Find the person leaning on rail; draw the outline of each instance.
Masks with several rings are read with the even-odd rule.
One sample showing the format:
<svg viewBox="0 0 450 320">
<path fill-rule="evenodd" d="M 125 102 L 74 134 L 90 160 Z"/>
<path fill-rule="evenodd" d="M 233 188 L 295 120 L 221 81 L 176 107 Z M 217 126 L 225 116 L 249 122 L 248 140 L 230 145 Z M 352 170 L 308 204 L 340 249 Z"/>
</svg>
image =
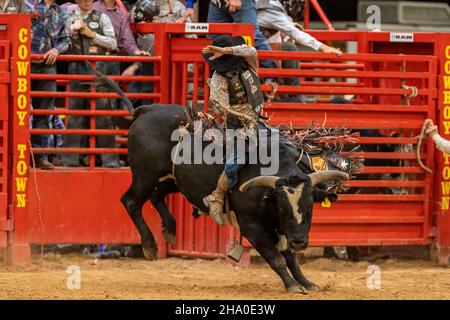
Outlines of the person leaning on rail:
<svg viewBox="0 0 450 320">
<path fill-rule="evenodd" d="M 137 23 L 154 22 L 162 23 L 165 22 L 176 22 L 184 16 L 185 10 L 183 3 L 177 0 L 137 0 L 130 10 L 130 19 L 132 24 L 136 26 Z M 135 62 L 128 67 L 121 75 L 130 76 L 136 75 L 143 76 L 149 76 L 154 74 L 153 69 L 153 63 Z M 140 50 L 148 51 L 152 56 L 154 53 L 154 34 L 149 33 L 143 34 L 139 33 L 135 26 L 136 34 L 136 42 Z M 144 81 L 130 83 L 127 91 L 135 93 L 153 93 L 153 83 Z M 151 100 L 147 98 L 141 99 L 133 99 L 132 102 L 135 107 L 146 104 L 152 104 Z M 123 110 L 127 107 L 122 106 Z"/>
<path fill-rule="evenodd" d="M 154 0 L 137 0 L 130 10 L 130 20 L 134 27 L 137 45 L 140 50 L 146 51 L 153 55 L 154 53 L 154 35 L 150 33 L 143 34 L 138 32 L 135 24 L 148 22 L 149 23 L 155 21 L 161 12 L 160 8 L 161 6 Z M 149 76 L 154 74 L 153 67 L 153 63 L 138 62 L 134 62 L 123 71 L 122 75 L 127 76 L 132 76 L 136 75 L 143 76 Z M 133 93 L 153 93 L 153 83 L 147 81 L 141 82 L 131 82 L 128 88 L 128 92 Z M 135 107 L 146 104 L 152 104 L 151 100 L 147 98 L 140 99 L 131 99 L 132 102 Z M 122 109 L 127 109 L 126 105 L 122 105 Z"/>
<path fill-rule="evenodd" d="M 340 56 L 344 53 L 339 49 L 328 46 L 320 42 L 310 35 L 294 26 L 293 21 L 279 0 L 256 0 L 256 6 L 258 14 L 257 18 L 257 22 L 261 30 L 267 29 L 270 30 L 274 30 L 282 32 L 287 36 L 294 40 L 296 44 L 303 45 L 324 53 L 333 53 Z"/>
<path fill-rule="evenodd" d="M 130 21 L 124 8 L 122 9 L 117 5 L 116 0 L 99 0 L 93 3 L 93 9 L 99 12 L 106 14 L 110 19 L 114 29 L 117 42 L 117 49 L 111 52 L 112 55 L 131 56 L 149 56 L 150 54 L 148 51 L 140 50 L 137 45 L 132 31 L 130 25 Z M 99 65 L 105 70 L 107 75 L 121 75 L 121 63 L 117 61 L 109 61 L 107 62 L 99 62 Z M 117 100 L 112 100 L 112 108 L 117 110 Z"/>
<path fill-rule="evenodd" d="M 69 27 L 72 40 L 72 47 L 69 54 L 78 55 L 105 55 L 109 52 L 116 49 L 117 45 L 113 27 L 110 18 L 106 15 L 93 9 L 93 0 L 76 0 L 77 6 L 74 8 L 69 8 L 69 14 L 67 23 Z M 75 135 L 66 135 L 64 138 L 64 148 L 74 148 L 87 147 L 88 140 L 87 136 Z M 71 116 L 68 119 L 68 125 L 67 129 L 80 129 L 89 127 L 89 117 Z M 96 147 L 103 148 L 116 148 L 115 135 L 98 135 L 96 138 Z M 71 98 L 69 102 L 69 108 L 72 110 L 90 110 L 90 98 Z M 79 154 L 67 153 L 62 155 L 61 165 L 68 167 L 76 167 L 80 166 L 80 159 Z M 69 62 L 69 74 L 90 74 L 91 72 L 85 62 Z M 117 154 L 101 154 L 102 167 L 120 167 L 119 158 Z M 111 116 L 100 116 L 96 118 L 96 129 L 113 129 L 113 122 Z M 79 81 L 70 81 L 70 92 L 91 92 L 90 85 Z M 107 98 L 98 98 L 96 101 L 96 110 L 111 110 L 111 105 Z M 103 85 L 96 85 L 96 92 L 108 92 L 110 88 L 107 88 Z M 100 72 L 105 73 L 97 64 L 97 68 Z"/>
<path fill-rule="evenodd" d="M 71 46 L 71 41 L 67 25 L 67 15 L 54 0 L 30 0 L 30 2 L 26 2 L 26 11 L 32 15 L 31 26 L 31 52 L 34 54 L 44 54 L 43 59 L 31 61 L 31 73 L 42 74 L 56 74 L 56 61 L 59 54 L 67 53 Z M 31 91 L 47 91 L 56 92 L 57 88 L 55 80 L 31 80 Z M 55 106 L 55 97 L 45 97 L 43 98 L 32 98 L 32 104 L 34 109 L 50 109 Z M 43 169 L 54 169 L 54 165 L 48 161 L 48 156 L 44 154 L 35 154 L 36 167 Z M 45 129 L 49 129 L 49 116 L 33 116 L 32 128 Z M 31 142 L 33 147 L 41 147 L 48 148 L 49 135 L 32 135 Z"/>
<path fill-rule="evenodd" d="M 254 45 L 257 50 L 271 50 L 271 49 L 267 40 L 263 35 L 260 30 L 257 23 L 257 13 L 255 0 L 210 0 L 209 5 L 207 21 L 209 23 L 239 23 L 254 24 Z M 185 22 L 185 19 L 189 17 L 194 21 L 194 15 L 193 6 L 197 0 L 186 0 L 186 9 L 184 17 L 177 22 Z M 265 68 L 276 68 L 275 62 L 271 60 L 266 60 L 261 62 L 261 66 Z M 266 81 L 270 81 L 272 79 L 266 79 Z"/>
</svg>

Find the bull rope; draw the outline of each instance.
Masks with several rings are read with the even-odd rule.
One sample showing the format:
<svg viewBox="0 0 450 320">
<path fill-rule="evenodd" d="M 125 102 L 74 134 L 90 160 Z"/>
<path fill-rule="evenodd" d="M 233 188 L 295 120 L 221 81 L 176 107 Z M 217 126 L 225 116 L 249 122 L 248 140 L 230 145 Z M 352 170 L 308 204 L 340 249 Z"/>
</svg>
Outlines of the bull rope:
<svg viewBox="0 0 450 320">
<path fill-rule="evenodd" d="M 230 113 L 238 117 L 241 117 L 246 119 L 247 120 L 256 124 L 257 122 L 254 118 L 248 115 L 238 111 L 233 110 L 230 108 L 226 106 L 220 106 L 220 108 L 225 110 L 228 113 Z"/>
<path fill-rule="evenodd" d="M 31 157 L 34 169 L 33 171 L 34 181 L 37 199 L 38 201 L 38 212 L 41 230 L 42 239 L 41 240 L 41 267 L 43 267 L 44 261 L 44 251 L 45 233 L 44 224 L 42 216 L 41 205 L 41 198 L 39 192 L 37 180 L 36 169 L 36 164 L 34 154 L 30 140 L 28 140 L 28 145 L 29 143 Z"/>
<path fill-rule="evenodd" d="M 298 165 L 298 164 L 301 160 L 303 157 L 304 153 L 304 149 L 301 149 L 301 152 L 300 156 L 296 162 L 296 165 Z"/>
<path fill-rule="evenodd" d="M 175 169 L 175 164 L 179 150 L 184 138 L 185 133 L 187 132 L 187 128 L 188 128 L 190 124 L 189 121 L 186 125 L 182 126 L 178 129 L 180 133 L 180 136 L 178 142 L 176 146 L 174 157 L 175 157 L 172 161 L 172 172 L 158 179 L 159 183 L 169 179 L 173 179 L 176 184 Z"/>
<path fill-rule="evenodd" d="M 424 165 L 420 157 L 420 153 L 424 136 L 425 136 L 425 130 L 427 126 L 431 121 L 430 119 L 426 119 L 423 124 L 419 138 L 418 145 L 416 149 L 416 154 L 418 162 L 421 168 L 425 171 L 429 173 L 433 173 L 433 171 L 429 168 Z"/>
<path fill-rule="evenodd" d="M 418 145 L 416 149 L 416 154 L 418 162 L 421 168 L 425 171 L 429 173 L 433 173 L 433 171 L 431 169 L 424 165 L 424 164 L 421 159 L 420 154 L 421 149 L 424 136 L 425 136 L 425 130 L 427 126 L 431 121 L 430 119 L 426 119 L 423 124 L 419 138 Z"/>
</svg>

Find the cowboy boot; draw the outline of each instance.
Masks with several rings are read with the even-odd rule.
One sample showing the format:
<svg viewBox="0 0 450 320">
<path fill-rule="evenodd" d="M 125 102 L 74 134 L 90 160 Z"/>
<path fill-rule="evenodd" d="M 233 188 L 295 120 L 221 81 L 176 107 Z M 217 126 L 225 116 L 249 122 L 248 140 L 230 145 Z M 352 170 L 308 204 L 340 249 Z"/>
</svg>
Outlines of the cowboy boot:
<svg viewBox="0 0 450 320">
<path fill-rule="evenodd" d="M 216 189 L 209 195 L 203 199 L 205 206 L 209 208 L 209 213 L 210 215 L 216 223 L 222 226 L 224 223 L 222 215 L 223 213 L 224 199 L 228 189 L 228 178 L 226 174 L 222 173 L 218 181 Z"/>
</svg>

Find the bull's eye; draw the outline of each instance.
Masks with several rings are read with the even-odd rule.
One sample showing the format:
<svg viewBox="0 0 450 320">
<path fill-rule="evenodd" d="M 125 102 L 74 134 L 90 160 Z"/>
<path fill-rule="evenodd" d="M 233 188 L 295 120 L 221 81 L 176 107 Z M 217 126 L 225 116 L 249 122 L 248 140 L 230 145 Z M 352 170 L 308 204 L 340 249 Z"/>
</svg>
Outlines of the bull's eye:
<svg viewBox="0 0 450 320">
<path fill-rule="evenodd" d="M 293 188 L 289 187 L 287 190 L 289 193 L 294 194 L 295 190 Z"/>
</svg>

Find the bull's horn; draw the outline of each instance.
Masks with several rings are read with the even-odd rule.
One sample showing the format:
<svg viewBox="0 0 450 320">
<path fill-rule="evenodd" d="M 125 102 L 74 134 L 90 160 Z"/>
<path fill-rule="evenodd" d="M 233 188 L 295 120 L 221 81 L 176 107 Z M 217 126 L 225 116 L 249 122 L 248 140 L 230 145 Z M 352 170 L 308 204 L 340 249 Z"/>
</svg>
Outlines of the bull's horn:
<svg viewBox="0 0 450 320">
<path fill-rule="evenodd" d="M 329 170 L 325 171 L 320 171 L 309 174 L 311 181 L 312 186 L 314 186 L 322 182 L 332 180 L 347 180 L 349 179 L 349 175 L 347 173 L 339 171 L 333 170 Z"/>
<path fill-rule="evenodd" d="M 240 186 L 239 190 L 242 192 L 246 192 L 248 189 L 256 187 L 269 187 L 275 189 L 276 182 L 281 178 L 274 176 L 259 176 L 249 180 Z"/>
</svg>

